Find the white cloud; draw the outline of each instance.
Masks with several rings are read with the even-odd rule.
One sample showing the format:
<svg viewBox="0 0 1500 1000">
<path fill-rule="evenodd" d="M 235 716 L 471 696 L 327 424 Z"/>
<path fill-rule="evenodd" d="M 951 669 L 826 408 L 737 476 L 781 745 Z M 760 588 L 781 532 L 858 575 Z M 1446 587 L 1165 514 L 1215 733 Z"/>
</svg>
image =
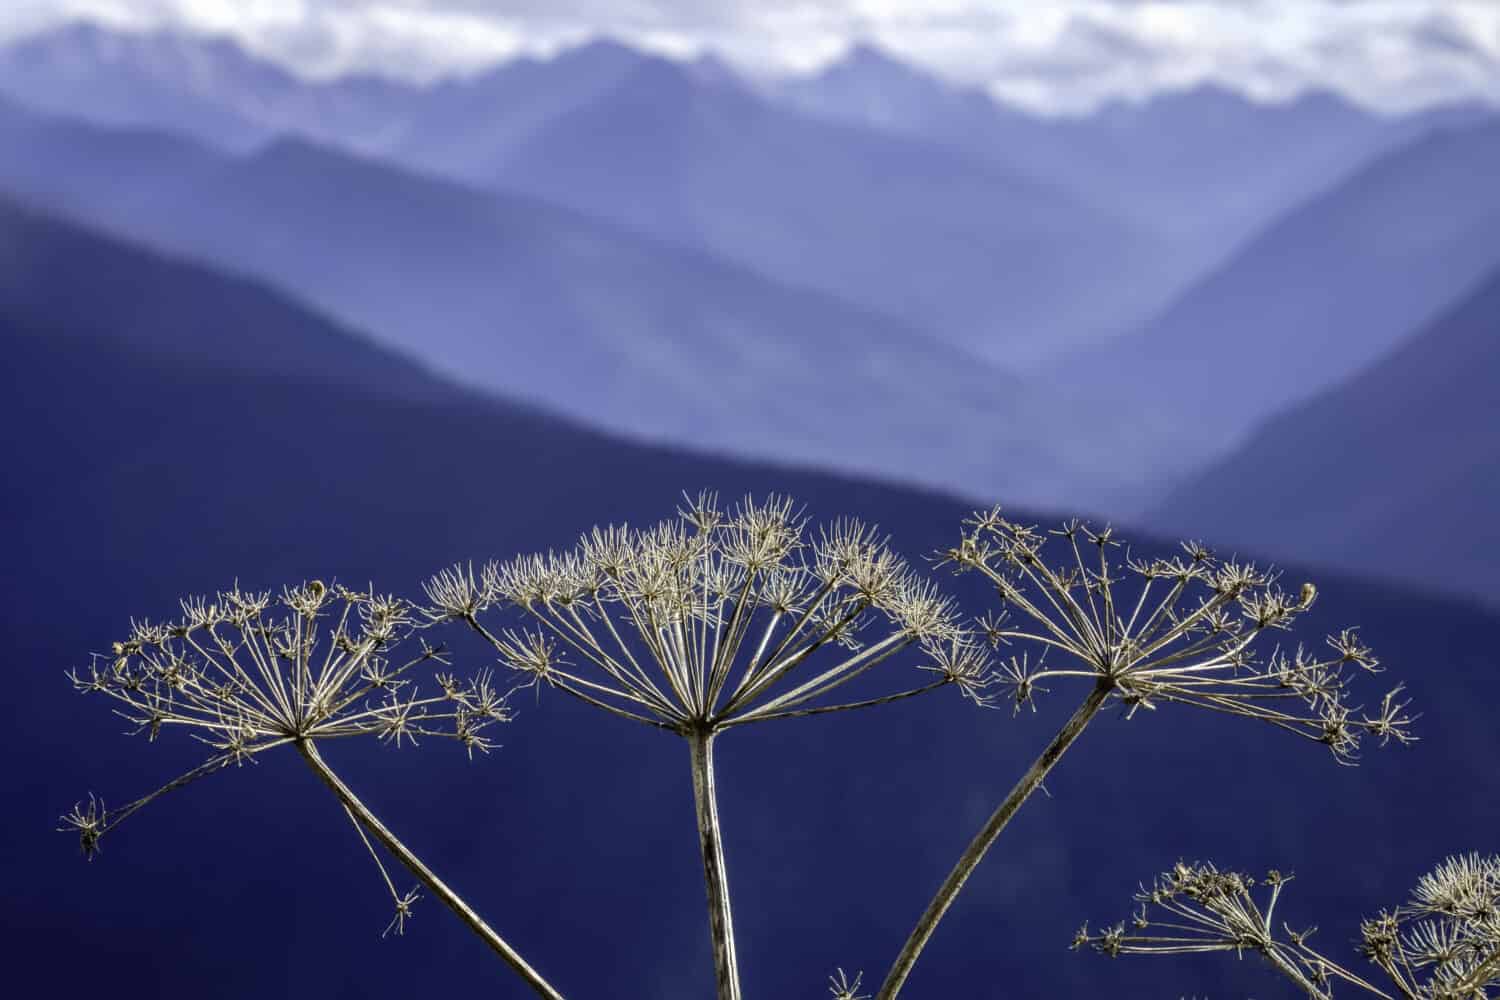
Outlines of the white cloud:
<svg viewBox="0 0 1500 1000">
<path fill-rule="evenodd" d="M 711 47 L 753 72 L 807 71 L 827 62 L 854 40 L 873 41 L 942 75 L 1045 110 L 1083 109 L 1109 98 L 1134 97 L 1205 81 L 1218 82 L 1269 99 L 1312 87 L 1331 87 L 1375 107 L 1396 108 L 1469 96 L 1500 101 L 1500 0 L 567 0 L 7 0 L 0 9 L 0 36 L 32 31 L 69 18 L 88 17 L 121 27 L 170 27 L 230 34 L 253 50 L 317 76 L 358 68 L 417 78 L 473 70 L 523 51 L 545 53 L 603 32 L 684 57 Z"/>
</svg>

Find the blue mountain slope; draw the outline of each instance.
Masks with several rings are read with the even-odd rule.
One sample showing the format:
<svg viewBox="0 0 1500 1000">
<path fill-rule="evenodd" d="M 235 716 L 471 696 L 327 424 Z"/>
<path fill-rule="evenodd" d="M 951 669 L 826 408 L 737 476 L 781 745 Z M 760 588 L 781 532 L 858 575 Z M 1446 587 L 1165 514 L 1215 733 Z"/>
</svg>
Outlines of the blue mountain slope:
<svg viewBox="0 0 1500 1000">
<path fill-rule="evenodd" d="M 982 92 L 943 82 L 866 45 L 817 75 L 768 89 L 769 103 L 713 59 L 679 66 L 612 41 L 596 41 L 545 60 L 519 58 L 477 75 L 418 86 L 360 75 L 317 81 L 298 77 L 222 38 L 118 31 L 80 23 L 0 46 L 0 91 L 28 105 L 105 124 L 159 127 L 239 150 L 288 132 L 475 184 L 491 185 L 499 177 L 677 239 L 701 242 L 775 275 L 829 290 L 924 326 L 931 334 L 1010 363 L 1041 363 L 1075 346 L 1128 332 L 1276 215 L 1332 185 L 1356 166 L 1439 124 L 1475 121 L 1483 109 L 1457 106 L 1390 118 L 1367 114 L 1327 93 L 1267 106 L 1215 87 L 1201 87 L 1135 104 L 1111 104 L 1084 118 L 1046 119 L 1003 106 Z M 624 176 L 614 176 L 599 163 L 621 164 Z"/>
<path fill-rule="evenodd" d="M 0 198 L 0 307 L 6 314 L 36 317 L 38 334 L 62 338 L 88 336 L 103 342 L 125 343 L 132 351 L 152 356 L 157 364 L 189 370 L 204 363 L 246 372 L 320 378 L 350 384 L 372 394 L 402 398 L 439 399 L 455 395 L 454 385 L 427 373 L 412 358 L 400 356 L 315 315 L 262 284 L 225 276 L 195 265 L 112 240 Z"/>
<path fill-rule="evenodd" d="M 1472 592 L 1495 604 L 1494 569 L 1500 554 L 1500 528 L 1493 516 L 1500 507 L 1500 426 L 1495 409 L 1500 395 L 1500 270 L 1495 270 L 1460 302 L 1376 362 L 1329 389 L 1265 422 L 1242 446 L 1182 486 L 1149 519 L 1157 526 L 1173 525 L 1215 539 L 1379 575 L 1418 581 L 1436 588 Z"/>
<path fill-rule="evenodd" d="M 109 126 L 161 128 L 228 150 L 246 150 L 283 131 L 321 136 L 358 149 L 376 149 L 400 143 L 412 123 L 428 114 L 428 93 L 447 98 L 448 90 L 428 89 L 374 76 L 354 74 L 318 81 L 304 79 L 248 51 L 231 38 L 174 31 L 116 31 L 94 23 L 78 22 L 0 45 L 0 94 L 33 108 Z"/>
<path fill-rule="evenodd" d="M 104 125 L 160 128 L 226 149 L 243 150 L 280 134 L 297 134 L 345 147 L 385 155 L 448 173 L 500 154 L 532 124 L 584 101 L 647 58 L 620 43 L 595 41 L 546 60 L 521 57 L 474 76 L 441 79 L 425 86 L 360 73 L 316 80 L 297 75 L 248 51 L 231 38 L 172 31 L 115 31 L 95 23 L 77 22 L 0 45 L 0 93 L 27 106 Z"/>
<path fill-rule="evenodd" d="M 47 112 L 72 114 L 97 123 L 124 126 L 150 126 L 170 123 L 171 128 L 218 146 L 240 150 L 264 139 L 271 131 L 262 117 L 262 110 L 283 102 L 299 88 L 296 79 L 272 65 L 254 58 L 233 42 L 179 34 L 118 32 L 84 21 L 0 46 L 0 94 Z"/>
<path fill-rule="evenodd" d="M 329 576 L 414 593 L 417 581 L 443 563 L 561 545 L 595 521 L 646 520 L 670 511 L 679 489 L 789 490 L 821 517 L 852 511 L 878 521 L 913 558 L 952 542 L 964 504 L 854 479 L 698 458 L 593 434 L 497 402 L 392 400 L 324 380 L 244 374 L 209 362 L 162 367 L 155 353 L 163 338 L 201 335 L 191 313 L 139 316 L 125 291 L 96 287 L 58 258 L 46 278 L 83 281 L 66 325 L 52 312 L 59 295 L 11 296 L 0 302 L 0 416 L 7 428 L 0 496 L 7 564 L 0 613 L 9 648 L 0 770 L 7 793 L 0 855 L 11 859 L 0 914 L 0 956 L 17 995 L 171 997 L 523 994 L 505 971 L 427 898 L 403 938 L 379 939 L 389 905 L 367 853 L 313 778 L 284 754 L 164 798 L 106 838 L 103 855 L 86 865 L 52 819 L 90 789 L 114 805 L 200 758 L 202 747 L 169 733 L 149 746 L 99 705 L 73 695 L 61 673 L 120 636 L 131 616 L 168 617 L 182 593 Z M 1407 593 L 1324 577 L 1314 628 L 1357 622 L 1425 711 L 1420 745 L 1346 770 L 1281 734 L 1165 707 L 1132 720 L 1100 719 L 1029 806 L 946 922 L 910 986 L 914 996 L 1046 996 L 1277 995 L 1254 962 L 1114 963 L 1064 950 L 1081 919 L 1115 919 L 1139 879 L 1185 855 L 1298 872 L 1282 908 L 1295 926 L 1318 922 L 1333 949 L 1354 935 L 1356 916 L 1392 902 L 1443 852 L 1480 847 L 1498 822 L 1492 615 Z M 331 746 L 326 753 L 376 809 L 571 996 L 702 997 L 712 988 L 686 766 L 671 740 L 545 694 L 523 697 L 496 753 L 471 763 L 454 747 Z M 748 993 L 759 997 L 816 994 L 833 965 L 879 972 L 982 814 L 1066 714 L 1070 693 L 1054 691 L 1037 717 L 980 711 L 952 696 L 733 735 L 722 743 L 723 811 Z M 213 298 L 199 271 L 184 268 L 152 294 L 185 303 Z M 977 612 L 989 598 L 957 579 L 953 589 Z M 465 667 L 489 658 L 461 641 L 454 652 Z M 360 340 L 343 346 L 357 369 Z"/>
<path fill-rule="evenodd" d="M 545 123 L 598 97 L 649 60 L 647 56 L 619 42 L 598 39 L 545 60 L 525 57 L 509 61 L 474 77 L 439 82 L 419 97 L 391 139 L 370 148 L 390 160 L 480 185 L 489 184 L 512 150 Z M 302 131 L 319 136 L 315 128 Z"/>
<path fill-rule="evenodd" d="M 1171 269 L 1149 232 L 1121 221 L 1113 207 L 1105 209 L 1038 180 L 928 144 L 794 114 L 737 86 L 706 83 L 685 67 L 653 59 L 599 98 L 540 127 L 503 162 L 493 180 L 682 244 L 706 247 L 784 281 L 823 290 L 872 306 L 973 352 L 1014 363 L 1052 354 L 1118 325 L 1153 305 Z"/>
<path fill-rule="evenodd" d="M 901 324 L 820 293 L 784 284 L 699 252 L 666 245 L 531 199 L 491 195 L 288 139 L 245 159 L 225 158 L 166 136 L 96 129 L 0 108 L 0 188 L 143 242 L 271 282 L 462 381 L 641 437 L 788 460 L 820 463 L 969 491 L 1113 510 L 1138 505 L 1152 495 L 1154 456 L 1171 451 L 1172 431 L 1137 420 L 1105 420 L 1106 402 L 1045 392 Z"/>
<path fill-rule="evenodd" d="M 1051 356 L 1082 339 L 1119 331 L 1174 290 L 1179 272 L 1143 228 L 1119 221 L 1131 209 L 1050 188 L 1039 171 L 1024 177 L 926 143 L 894 140 L 869 129 L 814 120 L 762 100 L 730 73 L 701 64 L 679 65 L 611 41 L 596 41 L 545 60 L 520 58 L 473 77 L 416 87 L 358 78 L 316 82 L 298 79 L 225 41 L 166 34 L 114 34 L 104 29 L 80 25 L 0 48 L 0 90 L 36 107 L 108 124 L 151 125 L 238 148 L 273 133 L 297 134 L 472 184 L 514 186 L 749 263 L 770 275 L 835 293 L 920 326 L 948 342 L 1011 361 Z"/>
<path fill-rule="evenodd" d="M 1110 103 L 1086 115 L 1044 118 L 1001 104 L 980 89 L 950 84 L 871 45 L 860 45 L 814 75 L 785 81 L 773 93 L 793 106 L 833 120 L 854 122 L 942 145 L 1044 178 L 1127 215 L 1152 231 L 1167 235 L 1187 270 L 1207 268 L 1272 219 L 1337 182 L 1361 164 L 1435 126 L 1475 120 L 1484 113 L 1478 106 L 1452 106 L 1392 117 L 1365 112 L 1330 92 L 1311 92 L 1285 102 L 1261 103 L 1212 84 L 1161 94 L 1141 103 Z"/>
<path fill-rule="evenodd" d="M 1377 161 L 1331 191 L 1286 215 L 1138 332 L 1059 367 L 1058 376 L 1072 383 L 1132 388 L 1143 401 L 1166 406 L 1183 426 L 1202 427 L 1209 449 L 1237 442 L 1254 424 L 1292 402 L 1308 397 L 1369 363 L 1451 305 L 1500 259 L 1500 123 L 1436 132 Z"/>
</svg>

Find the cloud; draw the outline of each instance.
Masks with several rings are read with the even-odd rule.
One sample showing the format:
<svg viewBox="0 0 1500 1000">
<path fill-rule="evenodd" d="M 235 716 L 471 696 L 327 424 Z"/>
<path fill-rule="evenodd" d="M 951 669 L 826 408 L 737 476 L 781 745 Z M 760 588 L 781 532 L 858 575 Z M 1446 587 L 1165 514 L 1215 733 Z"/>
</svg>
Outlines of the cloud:
<svg viewBox="0 0 1500 1000">
<path fill-rule="evenodd" d="M 838 56 L 853 41 L 870 41 L 948 78 L 1045 110 L 1071 110 L 1211 80 L 1270 99 L 1311 87 L 1331 87 L 1372 106 L 1394 109 L 1465 96 L 1500 100 L 1500 3 L 1487 0 L 567 0 L 137 0 L 7 0 L 0 8 L 0 36 L 30 31 L 70 18 L 88 17 L 121 27 L 174 28 L 230 34 L 256 52 L 316 76 L 360 68 L 415 78 L 470 71 L 521 52 L 548 53 L 598 34 L 612 35 L 676 56 L 714 49 L 753 74 L 809 71 Z"/>
</svg>

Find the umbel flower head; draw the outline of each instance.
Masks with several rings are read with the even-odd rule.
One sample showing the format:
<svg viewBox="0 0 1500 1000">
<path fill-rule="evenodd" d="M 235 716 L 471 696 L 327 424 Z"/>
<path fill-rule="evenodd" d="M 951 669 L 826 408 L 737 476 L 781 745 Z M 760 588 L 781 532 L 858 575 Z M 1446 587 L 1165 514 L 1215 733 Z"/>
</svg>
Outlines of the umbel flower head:
<svg viewBox="0 0 1500 1000">
<path fill-rule="evenodd" d="M 1473 853 L 1449 858 L 1419 880 L 1406 904 L 1362 922 L 1362 953 L 1379 967 L 1405 994 L 1436 1000 L 1470 1000 L 1492 996 L 1500 987 L 1500 856 Z"/>
<path fill-rule="evenodd" d="M 829 992 L 833 1000 L 870 1000 L 870 995 L 860 992 L 863 976 L 862 972 L 856 974 L 851 980 L 842 968 L 836 968 L 836 974 L 829 977 Z"/>
<path fill-rule="evenodd" d="M 63 818 L 63 828 L 77 833 L 86 854 L 93 855 L 103 834 L 158 796 L 227 766 L 251 760 L 267 750 L 296 741 L 371 736 L 395 745 L 429 736 L 455 738 L 471 752 L 490 748 L 487 727 L 508 718 L 504 699 L 485 674 L 466 683 L 439 674 L 434 694 L 420 694 L 410 674 L 421 663 L 445 664 L 442 651 L 423 642 L 404 660 L 396 654 L 417 620 L 410 605 L 400 599 L 314 581 L 272 595 L 235 588 L 212 597 L 182 600 L 182 618 L 169 624 L 137 623 L 107 656 L 97 656 L 88 668 L 68 673 L 77 690 L 106 699 L 137 733 L 153 741 L 166 732 L 182 729 L 212 750 L 207 761 L 150 794 L 108 814 L 94 797 Z"/>
<path fill-rule="evenodd" d="M 1326 745 L 1340 762 L 1354 761 L 1362 735 L 1406 743 L 1414 739 L 1399 685 L 1385 696 L 1377 712 L 1365 713 L 1345 703 L 1346 688 L 1353 674 L 1378 672 L 1378 662 L 1352 629 L 1330 638 L 1321 652 L 1299 645 L 1291 652 L 1278 645 L 1266 657 L 1256 654 L 1270 636 L 1286 633 L 1317 597 L 1314 586 L 1304 583 L 1294 595 L 1281 590 L 1276 576 L 1244 563 L 1220 561 L 1198 543 L 1183 543 L 1181 556 L 1140 561 L 1114 552 L 1121 546 L 1108 527 L 1098 532 L 1075 520 L 1047 532 L 1006 520 L 998 508 L 972 515 L 958 545 L 942 557 L 957 570 L 982 573 L 993 585 L 1003 608 L 980 623 L 994 648 L 1020 642 L 1029 647 L 1000 666 L 997 681 L 1008 689 L 1018 710 L 1054 682 L 1077 678 L 1103 685 L 1132 713 L 1172 702 L 1262 721 Z"/>
<path fill-rule="evenodd" d="M 446 569 L 426 584 L 432 619 L 465 621 L 493 644 L 508 666 L 616 715 L 679 732 L 873 705 L 915 695 L 949 684 L 978 700 L 989 677 L 985 659 L 956 624 L 950 602 L 895 555 L 875 529 L 852 519 L 839 519 L 814 532 L 790 499 L 773 496 L 762 502 L 747 498 L 726 511 L 706 492 L 691 500 L 674 517 L 647 528 L 595 527 L 569 552 L 531 555 L 485 566 L 477 577 L 471 568 Z M 831 703 L 827 695 L 902 653 L 912 653 L 933 678 L 926 683 L 858 702 Z M 496 605 L 513 605 L 531 618 L 534 629 L 492 631 L 479 616 Z"/>
<path fill-rule="evenodd" d="M 1075 938 L 1074 948 L 1088 946 L 1111 957 L 1130 954 L 1179 954 L 1213 951 L 1258 952 L 1312 997 L 1332 997 L 1336 980 L 1377 996 L 1391 995 L 1313 948 L 1310 930 L 1295 930 L 1274 916 L 1288 877 L 1274 870 L 1258 882 L 1247 875 L 1221 870 L 1208 863 L 1180 863 L 1135 895 L 1139 908 L 1132 918 L 1095 935 L 1085 926 Z M 1398 996 L 1426 1000 L 1486 1000 L 1500 984 L 1500 857 L 1471 854 L 1447 859 L 1419 880 L 1407 903 L 1361 923 L 1361 952 L 1388 978 Z"/>
</svg>

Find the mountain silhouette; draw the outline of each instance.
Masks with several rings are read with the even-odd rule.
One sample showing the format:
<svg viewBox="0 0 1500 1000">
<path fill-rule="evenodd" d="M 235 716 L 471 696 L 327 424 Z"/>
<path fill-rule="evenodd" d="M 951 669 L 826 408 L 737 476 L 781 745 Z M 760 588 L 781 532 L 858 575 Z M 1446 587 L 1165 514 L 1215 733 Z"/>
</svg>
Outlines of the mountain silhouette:
<svg viewBox="0 0 1500 1000">
<path fill-rule="evenodd" d="M 317 316 L 268 287 L 114 240 L 0 198 L 0 306 L 7 314 L 32 317 L 34 334 L 121 344 L 166 368 L 189 370 L 205 364 L 237 371 L 336 380 L 378 395 L 412 399 L 448 398 L 456 391 L 451 383 L 426 373 L 412 357 L 403 357 Z"/>
<path fill-rule="evenodd" d="M 77 22 L 0 47 L 0 93 L 43 111 L 73 115 L 96 123 L 124 126 L 166 125 L 210 144 L 242 150 L 271 134 L 255 109 L 282 101 L 298 84 L 290 74 L 253 57 L 232 41 L 165 32 L 141 33 L 115 31 L 87 22 Z"/>
<path fill-rule="evenodd" d="M 1169 274 L 1149 233 L 1114 212 L 1023 174 L 919 141 L 795 114 L 739 86 L 706 83 L 687 68 L 654 58 L 593 101 L 548 121 L 515 148 L 492 180 L 683 245 L 703 247 L 788 283 L 819 289 L 883 311 L 965 350 L 1010 364 L 1025 363 L 1111 330 L 1153 304 Z"/>
<path fill-rule="evenodd" d="M 590 98 L 649 57 L 621 43 L 602 39 L 571 48 L 547 60 L 521 56 L 475 75 L 442 78 L 425 85 L 355 72 L 327 79 L 307 79 L 247 50 L 233 38 L 170 30 L 123 31 L 82 20 L 0 45 L 0 93 L 25 106 L 106 126 L 159 128 L 228 150 L 243 151 L 287 133 L 460 176 L 463 168 L 494 161 L 533 124 Z"/>
<path fill-rule="evenodd" d="M 979 88 L 949 83 L 871 44 L 861 44 L 816 73 L 785 81 L 772 91 L 794 107 L 834 120 L 855 122 L 955 149 L 1040 177 L 1120 213 L 1167 239 L 1183 276 L 1213 265 L 1264 224 L 1334 184 L 1360 165 L 1434 127 L 1475 121 L 1487 113 L 1481 106 L 1453 105 L 1390 117 L 1366 111 L 1327 91 L 1310 91 L 1283 102 L 1260 102 L 1213 84 L 1159 93 L 1141 102 L 1111 101 L 1086 114 L 1043 117 L 1006 105 Z"/>
<path fill-rule="evenodd" d="M 0 46 L 0 94 L 34 109 L 109 126 L 163 128 L 227 150 L 245 151 L 284 131 L 315 134 L 358 149 L 372 149 L 400 142 L 411 120 L 416 117 L 428 89 L 366 74 L 350 74 L 329 80 L 309 81 L 244 49 L 236 40 L 182 31 L 124 31 L 81 20 Z"/>
<path fill-rule="evenodd" d="M 1135 388 L 1138 398 L 1167 408 L 1183 426 L 1200 427 L 1207 451 L 1232 444 L 1275 411 L 1335 383 L 1379 357 L 1453 303 L 1500 260 L 1500 156 L 1500 124 L 1437 131 L 1371 164 L 1331 191 L 1308 202 L 1279 220 L 1139 331 L 1058 367 L 1057 376 L 1074 384 Z"/>
<path fill-rule="evenodd" d="M 474 76 L 414 86 L 361 76 L 309 82 L 222 40 L 164 33 L 120 34 L 82 24 L 0 47 L 0 91 L 31 107 L 107 125 L 153 126 L 240 151 L 279 135 L 296 135 L 471 185 L 521 190 L 746 264 L 778 280 L 831 293 L 895 317 L 959 348 L 1014 365 L 1052 356 L 1072 345 L 1118 332 L 1160 305 L 1184 278 L 1181 257 L 1165 258 L 1149 227 L 1125 221 L 1134 210 L 1054 187 L 1044 174 L 1023 174 L 935 145 L 807 116 L 769 99 L 712 60 L 681 64 L 602 38 L 543 60 L 522 56 Z"/>
<path fill-rule="evenodd" d="M 665 244 L 539 201 L 478 191 L 292 140 L 280 140 L 249 158 L 223 157 L 169 136 L 107 130 L 0 109 L 0 188 L 135 240 L 265 280 L 464 383 L 644 438 L 864 471 L 988 495 L 1109 510 L 1142 505 L 1156 487 L 1151 456 L 1172 449 L 1172 431 L 1106 417 L 1106 403 L 1082 396 L 1075 403 L 955 350 L 906 326 L 821 293 L 781 283 L 694 250 Z"/>
<path fill-rule="evenodd" d="M 1151 523 L 1302 560 L 1320 562 L 1369 575 L 1416 581 L 1439 590 L 1465 591 L 1495 603 L 1491 582 L 1500 535 L 1493 513 L 1500 508 L 1500 433 L 1495 416 L 1497 378 L 1500 374 L 1500 268 L 1496 269 L 1462 300 L 1371 365 L 1263 423 L 1245 444 L 1192 478 L 1148 518 Z"/>
<path fill-rule="evenodd" d="M 417 99 L 399 132 L 392 131 L 390 139 L 369 148 L 389 160 L 475 185 L 490 185 L 517 146 L 550 121 L 599 97 L 652 58 L 618 41 L 600 38 L 543 59 L 520 56 L 473 77 L 439 81 Z M 302 130 L 318 137 L 316 127 Z"/>
</svg>

